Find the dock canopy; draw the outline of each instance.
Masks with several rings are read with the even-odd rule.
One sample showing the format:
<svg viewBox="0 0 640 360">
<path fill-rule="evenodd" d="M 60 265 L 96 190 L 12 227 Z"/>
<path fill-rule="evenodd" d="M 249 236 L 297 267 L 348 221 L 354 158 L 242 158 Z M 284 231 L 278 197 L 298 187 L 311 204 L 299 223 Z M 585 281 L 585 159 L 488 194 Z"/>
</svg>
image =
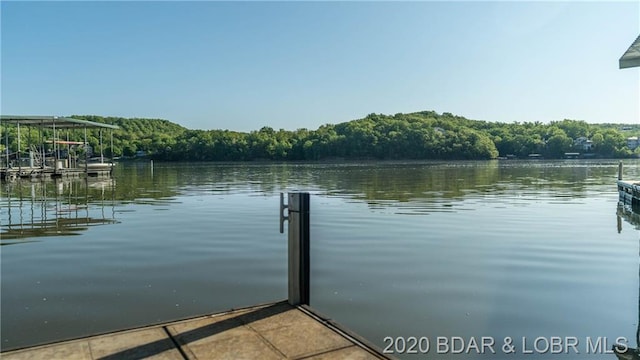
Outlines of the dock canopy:
<svg viewBox="0 0 640 360">
<path fill-rule="evenodd" d="M 619 60 L 619 68 L 622 69 L 627 68 L 636 67 L 640 66 L 640 35 L 636 39 L 622 56 Z"/>
<path fill-rule="evenodd" d="M 22 125 L 39 127 L 54 128 L 58 129 L 65 128 L 98 128 L 119 129 L 119 126 L 84 120 L 54 116 L 26 116 L 4 115 L 0 115 L 0 122 L 4 123 Z"/>
</svg>

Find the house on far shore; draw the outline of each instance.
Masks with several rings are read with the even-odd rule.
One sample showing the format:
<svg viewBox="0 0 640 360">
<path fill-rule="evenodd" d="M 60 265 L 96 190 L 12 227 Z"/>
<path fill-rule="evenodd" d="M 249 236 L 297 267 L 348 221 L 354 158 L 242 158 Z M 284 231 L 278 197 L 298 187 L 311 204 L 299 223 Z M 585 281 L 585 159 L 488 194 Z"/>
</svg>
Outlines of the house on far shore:
<svg viewBox="0 0 640 360">
<path fill-rule="evenodd" d="M 593 142 L 586 137 L 582 136 L 584 137 L 579 137 L 574 140 L 574 147 L 575 147 L 579 148 L 584 151 L 591 151 L 593 147 Z"/>
<path fill-rule="evenodd" d="M 627 146 L 629 149 L 633 151 L 634 150 L 640 146 L 640 139 L 636 136 L 632 137 L 630 137 L 626 139 Z"/>
<path fill-rule="evenodd" d="M 444 129 L 440 127 L 433 127 L 434 131 L 440 134 L 445 135 L 445 129 Z"/>
</svg>

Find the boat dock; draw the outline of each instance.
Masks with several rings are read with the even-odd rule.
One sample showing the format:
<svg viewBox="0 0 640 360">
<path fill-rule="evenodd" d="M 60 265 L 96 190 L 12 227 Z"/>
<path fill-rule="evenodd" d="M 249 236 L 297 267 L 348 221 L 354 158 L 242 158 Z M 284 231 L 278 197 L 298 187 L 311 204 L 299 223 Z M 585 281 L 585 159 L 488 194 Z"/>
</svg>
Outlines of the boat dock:
<svg viewBox="0 0 640 360">
<path fill-rule="evenodd" d="M 310 193 L 288 193 L 288 205 L 284 205 L 284 195 L 280 195 L 280 232 L 284 234 L 284 222 L 288 221 L 288 299 L 281 301 L 165 323 L 85 337 L 4 352 L 0 353 L 2 360 L 41 359 L 100 359 L 105 360 L 150 358 L 157 359 L 361 359 L 390 359 L 379 348 L 309 306 L 310 288 Z"/>
<path fill-rule="evenodd" d="M 1 115 L 0 120 L 4 134 L 4 152 L 0 158 L 0 180 L 12 180 L 20 178 L 40 179 L 59 178 L 94 177 L 110 176 L 113 165 L 113 130 L 119 129 L 118 126 L 71 118 L 52 116 L 23 116 Z M 103 138 L 103 132 L 106 128 L 110 130 L 110 147 L 111 161 L 105 162 Z M 97 129 L 99 133 L 96 152 L 89 144 L 87 129 Z M 83 141 L 73 141 L 73 139 L 83 138 Z M 78 135 L 77 131 L 84 131 Z M 92 156 L 96 161 L 91 161 Z"/>
<path fill-rule="evenodd" d="M 85 168 L 69 168 L 61 167 L 57 168 L 48 166 L 38 167 L 23 166 L 18 168 L 12 167 L 4 168 L 0 169 L 0 179 L 7 180 L 11 180 L 21 178 L 36 179 L 61 178 L 73 178 L 94 177 L 106 177 L 111 175 L 111 171 L 112 165 L 108 163 L 104 163 L 103 166 L 88 166 Z"/>
<path fill-rule="evenodd" d="M 294 306 L 285 301 L 274 303 L 145 327 L 2 353 L 2 360 L 43 359 L 71 359 L 86 360 L 101 359 L 105 360 L 150 358 L 157 359 L 285 359 L 389 359 L 375 347 L 330 319 L 319 314 L 307 306 Z"/>
<path fill-rule="evenodd" d="M 640 209 L 640 181 L 628 181 L 618 180 L 617 183 L 620 197 L 619 200 L 626 205 L 631 207 L 633 209 Z"/>
<path fill-rule="evenodd" d="M 619 193 L 619 201 L 626 206 L 630 207 L 633 211 L 640 211 L 640 181 L 624 180 L 622 178 L 622 163 L 619 163 L 617 186 Z"/>
</svg>

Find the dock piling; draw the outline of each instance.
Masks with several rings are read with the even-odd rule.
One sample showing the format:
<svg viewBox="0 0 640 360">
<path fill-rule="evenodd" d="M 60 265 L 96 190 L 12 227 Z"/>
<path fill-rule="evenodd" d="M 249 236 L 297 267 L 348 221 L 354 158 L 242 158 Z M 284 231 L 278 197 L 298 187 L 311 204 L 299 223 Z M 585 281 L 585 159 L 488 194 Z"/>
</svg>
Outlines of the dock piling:
<svg viewBox="0 0 640 360">
<path fill-rule="evenodd" d="M 288 193 L 288 206 L 286 206 L 289 215 L 285 218 L 282 213 L 285 207 L 281 200 L 281 233 L 284 219 L 288 219 L 288 302 L 292 305 L 309 305 L 310 299 L 310 231 L 309 201 L 310 197 L 309 193 L 301 192 L 303 193 Z"/>
<path fill-rule="evenodd" d="M 622 178 L 623 168 L 623 164 L 621 160 L 618 165 L 618 180 L 622 180 L 623 176 Z"/>
</svg>

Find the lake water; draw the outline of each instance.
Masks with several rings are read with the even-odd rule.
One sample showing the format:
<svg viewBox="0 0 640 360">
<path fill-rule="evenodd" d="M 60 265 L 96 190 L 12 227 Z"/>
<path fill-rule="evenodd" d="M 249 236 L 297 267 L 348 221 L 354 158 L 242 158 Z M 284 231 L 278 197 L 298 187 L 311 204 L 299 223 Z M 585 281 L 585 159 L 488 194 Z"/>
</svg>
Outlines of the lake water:
<svg viewBox="0 0 640 360">
<path fill-rule="evenodd" d="M 425 358 L 515 358 L 501 349 L 505 337 L 513 338 L 516 352 L 533 351 L 526 358 L 617 358 L 614 354 L 603 355 L 620 336 L 635 348 L 639 314 L 639 220 L 617 208 L 617 161 L 384 162 L 333 164 L 178 164 L 120 163 L 115 169 L 113 180 L 2 183 L 1 207 L 1 343 L 4 350 L 285 299 L 287 295 L 286 235 L 278 233 L 279 192 L 306 191 L 311 192 L 311 305 L 383 348 L 400 346 L 396 338 L 427 338 L 432 346 Z M 482 338 L 494 339 L 496 354 L 436 349 L 437 338 Z M 577 346 L 559 354 L 534 350 L 535 338 L 577 339 Z M 625 177 L 640 179 L 640 161 L 625 161 Z M 600 338 L 602 347 L 587 355 L 587 342 Z M 402 358 L 423 358 L 424 354 L 395 354 Z M 537 350 L 544 350 L 540 339 Z"/>
</svg>

